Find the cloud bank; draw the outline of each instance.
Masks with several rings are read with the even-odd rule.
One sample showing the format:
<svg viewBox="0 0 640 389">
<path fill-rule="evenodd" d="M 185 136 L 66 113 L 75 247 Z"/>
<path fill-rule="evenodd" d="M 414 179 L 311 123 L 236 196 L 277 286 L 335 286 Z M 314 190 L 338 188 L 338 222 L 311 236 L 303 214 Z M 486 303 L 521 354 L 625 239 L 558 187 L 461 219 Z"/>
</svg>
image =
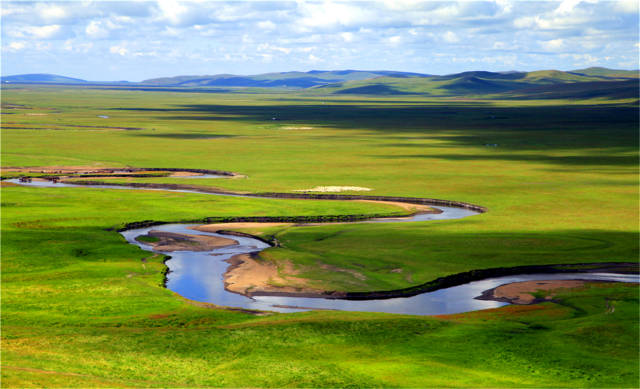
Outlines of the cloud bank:
<svg viewBox="0 0 640 389">
<path fill-rule="evenodd" d="M 160 0 L 156 1 L 92 1 L 39 2 L 5 1 L 1 2 L 2 32 L 2 74 L 48 72 L 94 80 L 141 79 L 182 74 L 253 74 L 277 71 L 348 68 L 398 70 L 437 74 L 479 69 L 499 71 L 511 70 L 558 69 L 564 70 L 593 66 L 631 69 L 638 67 L 638 2 L 634 0 L 608 1 L 577 0 L 553 1 L 428 1 L 396 0 L 370 2 L 366 1 L 245 1 L 225 2 Z"/>
</svg>

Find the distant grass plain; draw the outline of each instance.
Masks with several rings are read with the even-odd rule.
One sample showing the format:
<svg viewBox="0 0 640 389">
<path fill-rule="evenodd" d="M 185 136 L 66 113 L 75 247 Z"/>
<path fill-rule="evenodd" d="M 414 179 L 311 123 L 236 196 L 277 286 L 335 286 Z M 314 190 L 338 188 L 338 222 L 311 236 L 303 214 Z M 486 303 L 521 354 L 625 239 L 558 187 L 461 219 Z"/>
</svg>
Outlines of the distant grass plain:
<svg viewBox="0 0 640 389">
<path fill-rule="evenodd" d="M 360 224 L 254 229 L 248 232 L 278 236 L 284 247 L 269 249 L 262 256 L 270 261 L 293 261 L 314 284 L 332 290 L 366 291 L 403 288 L 462 271 L 505 266 L 593 262 L 635 262 L 638 257 L 638 99 L 592 99 L 500 100 L 485 98 L 433 98 L 422 96 L 325 96 L 309 93 L 218 94 L 155 92 L 21 85 L 2 88 L 2 166 L 72 165 L 200 168 L 233 171 L 248 177 L 235 179 L 190 179 L 188 183 L 236 191 L 285 192 L 327 185 L 371 187 L 367 194 L 428 197 L 464 201 L 488 207 L 489 213 L 460 220 L 395 224 Z M 2 338 L 4 386 L 416 386 L 638 386 L 638 295 L 636 286 L 600 285 L 561 294 L 561 303 L 505 308 L 441 318 L 341 312 L 313 312 L 262 317 L 193 305 L 161 287 L 163 260 L 128 244 L 112 229 L 137 220 L 184 220 L 209 216 L 294 215 L 399 212 L 392 207 L 375 204 L 232 198 L 179 193 L 87 189 L 49 189 L 2 186 Z M 365 273 L 365 281 L 319 269 L 319 262 Z M 143 178 L 135 182 L 185 183 L 180 178 Z M 615 302 L 615 313 L 606 314 L 607 301 Z"/>
</svg>

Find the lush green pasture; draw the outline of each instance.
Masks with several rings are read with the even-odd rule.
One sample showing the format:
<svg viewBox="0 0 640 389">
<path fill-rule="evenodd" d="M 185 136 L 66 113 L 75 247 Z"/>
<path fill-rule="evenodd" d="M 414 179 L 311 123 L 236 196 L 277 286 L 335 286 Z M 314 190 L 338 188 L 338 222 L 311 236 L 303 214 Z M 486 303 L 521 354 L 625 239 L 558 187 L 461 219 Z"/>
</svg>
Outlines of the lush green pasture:
<svg viewBox="0 0 640 389">
<path fill-rule="evenodd" d="M 274 228 L 263 232 L 277 235 L 284 247 L 265 251 L 264 258 L 293 261 L 314 284 L 333 289 L 361 290 L 405 288 L 444 275 L 480 268 L 529 264 L 636 261 L 638 257 L 638 105 L 617 101 L 537 101 L 431 100 L 402 96 L 391 98 L 342 97 L 105 91 L 54 87 L 32 88 L 4 88 L 2 124 L 2 166 L 72 165 L 199 168 L 227 170 L 247 175 L 241 179 L 207 179 L 149 178 L 135 181 L 185 183 L 241 191 L 292 191 L 326 184 L 371 187 L 371 194 L 430 197 L 472 202 L 490 208 L 488 213 L 461 220 L 396 224 L 364 224 Z M 445 319 L 333 312 L 320 312 L 262 317 L 193 306 L 161 287 L 162 260 L 127 244 L 112 228 L 139 220 L 190 220 L 209 216 L 296 215 L 397 212 L 397 208 L 375 204 L 232 198 L 179 193 L 115 190 L 22 188 L 2 187 L 2 254 L 3 385 L 8 386 L 592 386 L 637 386 L 637 288 L 609 285 L 563 295 L 560 304 L 468 314 Z M 364 273 L 364 279 L 317 270 L 319 262 Z M 614 314 L 605 314 L 607 299 L 617 304 Z"/>
<path fill-rule="evenodd" d="M 269 251 L 266 256 L 275 260 L 292 259 L 305 267 L 307 275 L 330 289 L 379 289 L 403 287 L 425 282 L 438 276 L 472 269 L 523 264 L 607 261 L 634 261 L 637 257 L 637 226 L 638 109 L 632 104 L 614 101 L 561 101 L 421 100 L 417 98 L 329 98 L 265 94 L 261 95 L 129 92 L 68 89 L 43 88 L 34 90 L 6 90 L 4 101 L 33 108 L 5 110 L 16 113 L 3 119 L 13 127 L 57 125 L 65 130 L 4 129 L 3 165 L 81 165 L 203 168 L 229 170 L 249 176 L 245 179 L 204 179 L 148 178 L 133 181 L 183 183 L 243 191 L 291 191 L 326 185 L 346 185 L 372 188 L 371 194 L 430 197 L 465 201 L 489 207 L 490 213 L 464 220 L 406 225 L 366 225 L 339 227 L 290 228 L 279 233 L 287 247 Z M 364 272 L 366 281 L 343 272 L 339 275 L 308 268 L 322 262 Z M 99 128 L 63 127 L 67 124 L 145 129 L 128 131 Z M 403 267 L 403 274 L 389 271 Z"/>
</svg>

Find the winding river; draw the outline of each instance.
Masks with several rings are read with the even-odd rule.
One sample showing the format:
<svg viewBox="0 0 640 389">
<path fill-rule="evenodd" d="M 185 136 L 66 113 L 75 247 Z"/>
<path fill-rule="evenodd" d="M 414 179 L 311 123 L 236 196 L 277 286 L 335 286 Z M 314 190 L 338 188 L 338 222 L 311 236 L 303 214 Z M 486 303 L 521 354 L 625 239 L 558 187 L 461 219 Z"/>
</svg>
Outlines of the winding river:
<svg viewBox="0 0 640 389">
<path fill-rule="evenodd" d="M 223 276 L 229 265 L 226 261 L 236 255 L 261 251 L 270 246 L 264 242 L 253 238 L 195 231 L 189 228 L 197 224 L 167 224 L 150 227 L 126 230 L 121 233 L 128 242 L 149 251 L 154 251 L 151 246 L 136 240 L 137 236 L 144 235 L 153 229 L 167 232 L 225 237 L 235 240 L 238 244 L 220 248 L 207 252 L 178 251 L 163 253 L 172 256 L 166 263 L 169 270 L 166 281 L 166 287 L 184 297 L 192 300 L 224 306 L 256 310 L 287 312 L 315 309 L 382 312 L 419 315 L 450 314 L 499 307 L 509 303 L 475 299 L 484 291 L 504 284 L 523 281 L 571 279 L 628 282 L 640 282 L 640 277 L 636 274 L 598 273 L 560 273 L 528 274 L 488 278 L 409 297 L 364 300 L 271 296 L 260 296 L 248 297 L 227 291 L 224 287 Z M 443 206 L 438 206 L 442 213 L 436 214 L 419 214 L 405 218 L 385 218 L 369 220 L 363 222 L 408 222 L 453 219 L 473 216 L 480 213 L 469 209 Z M 131 189 L 166 190 L 180 192 L 249 197 L 236 194 L 202 192 L 197 190 L 185 189 L 144 188 L 129 186 L 95 185 L 81 185 L 43 181 L 21 182 L 16 179 L 6 181 L 22 185 L 42 187 L 84 187 L 118 189 Z M 206 176 L 195 176 L 191 178 L 204 178 Z M 210 174 L 206 178 L 214 178 Z"/>
</svg>

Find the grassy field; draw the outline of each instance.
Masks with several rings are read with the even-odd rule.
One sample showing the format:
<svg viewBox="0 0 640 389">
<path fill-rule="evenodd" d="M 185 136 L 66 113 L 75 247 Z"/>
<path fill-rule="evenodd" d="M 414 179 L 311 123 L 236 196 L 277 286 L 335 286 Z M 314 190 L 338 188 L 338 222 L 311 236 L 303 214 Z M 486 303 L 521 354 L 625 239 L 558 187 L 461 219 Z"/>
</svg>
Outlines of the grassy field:
<svg viewBox="0 0 640 389">
<path fill-rule="evenodd" d="M 274 94 L 217 94 L 95 90 L 63 87 L 14 87 L 2 89 L 2 166 L 68 165 L 201 168 L 233 171 L 248 176 L 242 179 L 189 179 L 186 183 L 240 191 L 292 191 L 326 185 L 371 187 L 367 194 L 430 197 L 464 201 L 488 207 L 489 213 L 461 220 L 396 224 L 361 224 L 263 229 L 262 233 L 276 235 L 285 247 L 266 250 L 265 259 L 293 261 L 314 286 L 354 291 L 392 289 L 416 285 L 444 275 L 481 268 L 535 264 L 638 261 L 638 109 L 635 101 L 583 100 L 505 101 L 393 97 L 333 97 Z M 315 312 L 262 317 L 193 305 L 161 287 L 163 260 L 126 243 L 113 229 L 128 222 L 144 220 L 190 220 L 209 216 L 322 215 L 357 213 L 398 213 L 397 208 L 376 204 L 255 199 L 144 191 L 2 187 L 2 373 L 4 386 L 514 386 L 638 386 L 638 288 L 603 284 L 561 295 L 558 303 L 432 318 L 363 313 Z M 319 270 L 319 263 L 360 271 L 365 280 Z M 133 181 L 185 183 L 185 178 L 146 178 Z M 607 300 L 616 303 L 615 313 L 606 314 Z"/>
</svg>

